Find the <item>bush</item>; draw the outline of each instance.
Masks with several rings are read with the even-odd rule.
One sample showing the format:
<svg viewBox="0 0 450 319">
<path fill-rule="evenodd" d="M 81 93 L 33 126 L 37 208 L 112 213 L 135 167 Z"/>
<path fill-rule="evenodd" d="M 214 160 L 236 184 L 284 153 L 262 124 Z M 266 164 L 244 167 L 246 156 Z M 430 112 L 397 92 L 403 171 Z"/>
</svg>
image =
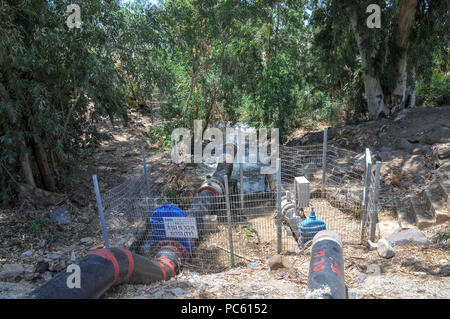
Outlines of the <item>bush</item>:
<svg viewBox="0 0 450 319">
<path fill-rule="evenodd" d="M 433 70 L 431 78 L 427 80 L 423 78 L 418 81 L 417 89 L 416 93 L 417 95 L 416 104 L 426 106 L 433 106 L 446 105 L 450 104 L 450 78 L 448 73 L 440 72 L 437 70 Z"/>
</svg>

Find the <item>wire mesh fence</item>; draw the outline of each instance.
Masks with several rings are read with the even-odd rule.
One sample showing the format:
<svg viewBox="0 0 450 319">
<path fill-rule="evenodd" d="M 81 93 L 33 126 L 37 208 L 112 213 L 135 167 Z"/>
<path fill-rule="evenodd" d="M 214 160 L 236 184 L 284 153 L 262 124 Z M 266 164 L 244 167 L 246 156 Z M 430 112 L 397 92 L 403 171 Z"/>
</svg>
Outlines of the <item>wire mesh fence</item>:
<svg viewBox="0 0 450 319">
<path fill-rule="evenodd" d="M 104 220 L 104 233 L 110 245 L 126 247 L 142 255 L 152 256 L 159 246 L 169 240 L 180 243 L 188 254 L 184 264 L 199 271 L 211 272 L 223 270 L 237 263 L 262 262 L 277 252 L 288 253 L 300 253 L 302 248 L 285 218 L 281 213 L 280 199 L 288 193 L 294 194 L 294 178 L 300 176 L 305 176 L 310 184 L 308 193 L 303 195 L 309 197 L 309 205 L 301 211 L 307 218 L 313 209 L 317 217 L 325 221 L 327 229 L 337 232 L 344 243 L 358 244 L 364 238 L 370 235 L 379 207 L 378 197 L 377 170 L 370 168 L 370 175 L 367 171 L 365 156 L 331 145 L 325 147 L 321 144 L 315 145 L 289 147 L 280 146 L 280 175 L 266 175 L 262 178 L 268 186 L 255 193 L 241 193 L 241 184 L 231 179 L 223 193 L 214 195 L 209 192 L 202 192 L 192 196 L 171 196 L 162 192 L 160 188 L 148 190 L 148 176 L 143 169 L 136 172 L 124 183 L 100 195 L 101 213 Z M 322 154 L 326 154 L 325 162 Z"/>
</svg>

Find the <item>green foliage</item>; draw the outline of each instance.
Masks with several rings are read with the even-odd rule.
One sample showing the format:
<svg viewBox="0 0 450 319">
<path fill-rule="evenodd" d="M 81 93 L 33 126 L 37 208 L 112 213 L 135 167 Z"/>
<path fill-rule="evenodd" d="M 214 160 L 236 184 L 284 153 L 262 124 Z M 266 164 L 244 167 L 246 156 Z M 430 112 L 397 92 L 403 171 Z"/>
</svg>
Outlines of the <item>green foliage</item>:
<svg viewBox="0 0 450 319">
<path fill-rule="evenodd" d="M 31 223 L 27 230 L 28 234 L 35 237 L 47 240 L 48 242 L 52 242 L 53 240 L 58 239 L 62 237 L 61 233 L 57 230 L 56 226 L 50 219 L 46 218 L 35 218 Z"/>
<path fill-rule="evenodd" d="M 404 51 L 395 46 L 395 23 L 400 1 L 364 0 L 296 0 L 278 1 L 268 0 L 250 1 L 228 0 L 165 0 L 154 6 L 147 1 L 80 0 L 82 28 L 70 30 L 66 25 L 68 0 L 47 1 L 41 0 L 2 0 L 0 4 L 0 85 L 6 89 L 0 92 L 0 199 L 4 203 L 14 200 L 13 191 L 25 178 L 21 161 L 29 157 L 38 188 L 43 186 L 43 169 L 38 164 L 35 145 L 40 142 L 45 150 L 49 168 L 60 188 L 74 179 L 73 170 L 83 157 L 92 155 L 99 143 L 108 137 L 97 130 L 97 122 L 105 120 L 127 122 L 127 102 L 133 106 L 148 105 L 155 92 L 168 100 L 155 115 L 162 119 L 162 124 L 153 126 L 148 135 L 150 143 L 162 142 L 162 149 L 171 148 L 171 131 L 179 126 L 192 129 L 194 120 L 201 119 L 206 126 L 218 121 L 245 122 L 258 127 L 278 127 L 283 141 L 303 118 L 326 121 L 343 120 L 356 122 L 366 118 L 368 110 L 362 75 L 366 73 L 380 78 L 383 90 L 390 91 L 396 82 L 396 64 Z M 420 0 L 411 33 L 407 59 L 413 61 L 408 72 L 418 74 L 417 102 L 431 105 L 448 103 L 448 0 Z M 365 26 L 367 4 L 378 3 L 382 10 L 382 28 L 362 32 L 362 43 L 370 63 L 364 68 L 351 22 L 352 12 L 349 8 L 355 8 L 358 26 Z"/>
<path fill-rule="evenodd" d="M 418 81 L 417 90 L 417 105 L 429 106 L 450 105 L 450 78 L 449 73 L 443 73 L 438 70 L 434 69 L 432 72 L 432 78 L 428 81 L 422 78 Z"/>
</svg>

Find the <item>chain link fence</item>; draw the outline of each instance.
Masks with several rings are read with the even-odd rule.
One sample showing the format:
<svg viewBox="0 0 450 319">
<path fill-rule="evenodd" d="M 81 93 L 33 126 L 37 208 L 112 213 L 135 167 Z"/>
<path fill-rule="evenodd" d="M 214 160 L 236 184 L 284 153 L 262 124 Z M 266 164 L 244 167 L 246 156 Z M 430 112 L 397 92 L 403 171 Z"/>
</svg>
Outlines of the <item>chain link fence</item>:
<svg viewBox="0 0 450 319">
<path fill-rule="evenodd" d="M 184 264 L 198 271 L 211 272 L 220 271 L 238 263 L 255 263 L 264 262 L 276 253 L 299 253 L 302 249 L 281 212 L 281 198 L 288 193 L 294 194 L 294 178 L 304 175 L 310 183 L 308 194 L 301 194 L 309 199 L 309 205 L 302 210 L 307 218 L 313 208 L 317 217 L 325 221 L 327 228 L 339 234 L 344 243 L 358 244 L 367 238 L 372 238 L 378 210 L 379 165 L 367 165 L 366 156 L 331 145 L 315 145 L 288 147 L 280 146 L 280 168 L 277 174 L 262 177 L 266 185 L 258 192 L 244 193 L 241 183 L 234 179 L 227 180 L 223 193 L 214 195 L 208 192 L 199 193 L 194 197 L 168 196 L 159 189 L 150 189 L 148 179 L 153 178 L 143 169 L 135 173 L 124 183 L 101 194 L 94 175 L 98 205 L 106 246 L 123 246 L 143 255 L 150 256 L 167 240 L 178 242 L 188 252 Z M 245 171 L 241 170 L 240 181 L 249 180 Z"/>
</svg>

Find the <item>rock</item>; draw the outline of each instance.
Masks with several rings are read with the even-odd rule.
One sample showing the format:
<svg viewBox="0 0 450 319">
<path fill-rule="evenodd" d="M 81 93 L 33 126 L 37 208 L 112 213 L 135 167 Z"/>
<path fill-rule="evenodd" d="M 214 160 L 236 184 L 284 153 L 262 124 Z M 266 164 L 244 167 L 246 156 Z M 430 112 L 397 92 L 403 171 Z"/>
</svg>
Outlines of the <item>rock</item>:
<svg viewBox="0 0 450 319">
<path fill-rule="evenodd" d="M 429 242 L 427 238 L 419 229 L 415 228 L 410 228 L 412 229 L 409 229 L 394 233 L 390 235 L 387 239 L 392 245 L 392 246 L 401 245 L 414 245 L 429 246 Z"/>
<path fill-rule="evenodd" d="M 379 265 L 375 264 L 369 264 L 367 267 L 366 272 L 367 274 L 380 275 L 381 273 L 381 267 Z"/>
<path fill-rule="evenodd" d="M 450 274 L 450 265 L 446 265 L 448 266 L 443 267 L 440 271 L 439 273 L 443 275 L 444 276 L 449 276 Z"/>
<path fill-rule="evenodd" d="M 292 264 L 288 257 L 287 256 L 277 255 L 279 254 L 275 255 L 270 258 L 268 263 L 270 270 L 276 270 L 282 268 L 292 269 Z"/>
<path fill-rule="evenodd" d="M 423 141 L 424 142 L 428 144 L 433 145 L 432 144 L 449 142 L 450 140 L 450 130 L 447 126 L 442 126 L 438 128 L 434 128 L 424 136 Z"/>
<path fill-rule="evenodd" d="M 440 150 L 438 153 L 438 158 L 442 160 L 445 159 L 449 158 L 450 156 L 450 148 L 448 148 L 446 149 Z"/>
<path fill-rule="evenodd" d="M 389 161 L 392 156 L 391 152 L 378 152 L 378 154 L 377 154 L 379 159 L 383 162 L 385 162 Z"/>
<path fill-rule="evenodd" d="M 11 282 L 16 281 L 22 275 L 23 271 L 23 266 L 19 264 L 4 264 L 2 270 L 0 273 L 0 281 L 4 281 Z"/>
<path fill-rule="evenodd" d="M 66 205 L 63 205 L 53 210 L 50 214 L 50 219 L 57 224 L 62 225 L 69 224 L 72 222 L 71 217 L 66 207 Z"/>
<path fill-rule="evenodd" d="M 48 270 L 52 272 L 59 272 L 65 269 L 66 268 L 66 264 L 65 260 L 54 260 L 49 263 L 49 265 Z"/>
<path fill-rule="evenodd" d="M 49 267 L 49 263 L 44 261 L 41 261 L 36 264 L 34 272 L 35 271 L 37 273 L 43 273 L 47 271 Z"/>
<path fill-rule="evenodd" d="M 88 244 L 92 243 L 93 241 L 92 237 L 85 237 L 84 239 L 83 237 L 80 241 L 81 243 Z"/>
<path fill-rule="evenodd" d="M 379 255 L 380 256 L 387 259 L 391 258 L 395 256 L 395 252 L 391 245 L 386 239 L 382 238 L 377 243 L 377 251 Z"/>
</svg>

